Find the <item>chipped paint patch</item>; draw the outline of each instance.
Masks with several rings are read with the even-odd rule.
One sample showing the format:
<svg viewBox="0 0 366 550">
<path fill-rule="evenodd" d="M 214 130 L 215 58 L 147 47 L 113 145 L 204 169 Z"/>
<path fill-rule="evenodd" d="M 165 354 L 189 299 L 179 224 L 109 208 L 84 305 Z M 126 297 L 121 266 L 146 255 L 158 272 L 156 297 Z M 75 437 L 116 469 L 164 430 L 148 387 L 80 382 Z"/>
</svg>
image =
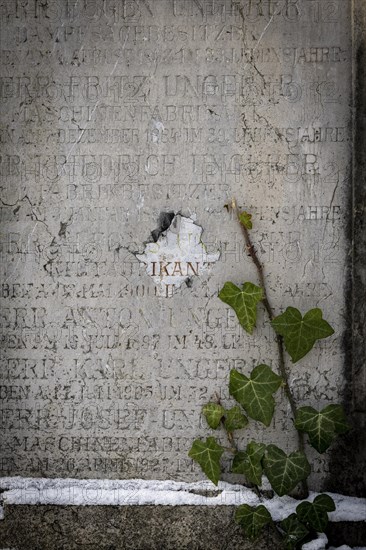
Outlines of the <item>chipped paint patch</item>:
<svg viewBox="0 0 366 550">
<path fill-rule="evenodd" d="M 219 251 L 209 255 L 201 239 L 203 229 L 191 219 L 180 215 L 176 215 L 168 229 L 160 235 L 156 242 L 147 243 L 143 254 L 136 254 L 137 259 L 146 265 L 146 271 L 153 279 L 159 290 L 159 295 L 169 297 L 185 282 L 192 281 L 195 277 L 199 277 L 206 271 L 219 259 L 220 255 Z"/>
</svg>

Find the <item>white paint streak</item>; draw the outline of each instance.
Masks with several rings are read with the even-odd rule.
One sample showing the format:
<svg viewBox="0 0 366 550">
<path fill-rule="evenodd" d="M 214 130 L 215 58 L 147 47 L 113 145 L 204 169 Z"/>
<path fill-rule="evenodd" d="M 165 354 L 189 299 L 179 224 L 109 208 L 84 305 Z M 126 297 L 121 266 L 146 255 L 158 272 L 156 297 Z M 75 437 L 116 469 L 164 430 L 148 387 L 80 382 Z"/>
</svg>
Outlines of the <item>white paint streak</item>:
<svg viewBox="0 0 366 550">
<path fill-rule="evenodd" d="M 295 511 L 299 501 L 287 496 L 281 497 L 275 496 L 271 499 L 259 498 L 253 491 L 241 485 L 236 485 L 220 481 L 217 487 L 209 481 L 190 483 L 167 480 L 163 481 L 134 479 L 128 480 L 103 480 L 97 479 L 83 480 L 68 478 L 39 478 L 5 477 L 0 479 L 0 487 L 5 490 L 3 497 L 4 503 L 17 505 L 26 504 L 87 505 L 160 505 L 171 506 L 188 505 L 211 506 L 231 506 L 246 503 L 252 505 L 265 504 L 271 513 L 274 521 L 280 521 Z M 329 514 L 330 520 L 334 522 L 343 521 L 366 521 L 366 499 L 345 496 L 331 493 L 327 493 L 332 497 L 336 505 L 336 511 Z M 319 493 L 312 492 L 307 500 L 312 501 Z"/>
</svg>

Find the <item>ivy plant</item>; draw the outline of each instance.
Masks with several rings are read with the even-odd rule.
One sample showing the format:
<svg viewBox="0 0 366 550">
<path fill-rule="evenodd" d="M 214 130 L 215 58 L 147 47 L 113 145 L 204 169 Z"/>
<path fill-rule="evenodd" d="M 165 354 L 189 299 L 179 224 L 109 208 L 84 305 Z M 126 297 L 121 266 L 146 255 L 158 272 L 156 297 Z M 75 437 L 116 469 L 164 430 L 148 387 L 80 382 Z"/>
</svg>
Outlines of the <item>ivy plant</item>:
<svg viewBox="0 0 366 550">
<path fill-rule="evenodd" d="M 348 431 L 349 427 L 343 408 L 338 404 L 331 404 L 319 411 L 308 405 L 297 406 L 289 381 L 289 368 L 286 364 L 286 351 L 294 364 L 302 360 L 312 349 L 318 340 L 330 337 L 335 331 L 324 318 L 321 309 L 315 308 L 303 313 L 289 305 L 282 314 L 275 315 L 268 297 L 263 268 L 251 240 L 250 231 L 253 226 L 251 214 L 245 211 L 240 212 L 234 200 L 230 206 L 235 212 L 243 234 L 247 251 L 257 269 L 259 285 L 246 281 L 239 287 L 231 282 L 226 282 L 218 295 L 219 299 L 233 309 L 242 328 L 251 335 L 256 328 L 258 306 L 262 303 L 275 333 L 278 352 L 278 373 L 264 363 L 256 365 L 249 374 L 231 369 L 229 380 L 229 393 L 237 403 L 229 409 L 224 408 L 218 398 L 204 405 L 202 412 L 210 429 L 224 428 L 231 447 L 224 447 L 213 437 L 209 437 L 204 441 L 195 439 L 188 455 L 198 463 L 207 477 L 217 486 L 222 472 L 221 459 L 226 452 L 232 453 L 231 472 L 244 476 L 244 483 L 253 488 L 261 503 L 255 507 L 244 503 L 235 511 L 235 521 L 242 526 L 245 536 L 252 540 L 259 537 L 264 528 L 275 529 L 282 542 L 282 548 L 291 550 L 297 548 L 305 539 L 309 540 L 315 533 L 324 531 L 328 523 L 328 513 L 335 510 L 335 503 L 328 494 L 319 494 L 311 503 L 308 499 L 307 479 L 312 469 L 306 455 L 306 444 L 310 444 L 318 453 L 325 453 L 337 436 Z M 251 419 L 267 427 L 271 425 L 275 409 L 275 395 L 280 388 L 284 388 L 284 394 L 288 400 L 293 417 L 293 422 L 298 434 L 297 449 L 288 453 L 276 445 L 255 441 L 247 441 L 246 448 L 238 449 L 233 433 L 246 427 Z M 274 492 L 279 496 L 289 495 L 299 486 L 302 500 L 292 514 L 278 522 L 274 522 L 264 500 L 261 490 L 263 475 L 267 478 Z"/>
</svg>

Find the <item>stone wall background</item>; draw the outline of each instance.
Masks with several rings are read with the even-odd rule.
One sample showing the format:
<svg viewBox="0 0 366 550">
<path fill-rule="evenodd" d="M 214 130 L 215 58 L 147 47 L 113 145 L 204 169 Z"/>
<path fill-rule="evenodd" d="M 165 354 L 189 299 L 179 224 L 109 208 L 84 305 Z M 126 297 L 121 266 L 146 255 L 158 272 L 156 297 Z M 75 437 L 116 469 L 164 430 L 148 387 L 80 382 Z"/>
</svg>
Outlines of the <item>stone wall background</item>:
<svg viewBox="0 0 366 550">
<path fill-rule="evenodd" d="M 256 278 L 235 222 L 223 207 L 233 196 L 254 216 L 253 238 L 266 269 L 271 298 L 276 310 L 290 304 L 304 311 L 318 305 L 337 332 L 291 369 L 298 402 L 315 405 L 344 400 L 356 428 L 338 447 L 323 457 L 309 453 L 314 465 L 310 485 L 362 495 L 364 454 L 364 227 L 364 11 L 362 2 L 302 0 L 285 2 L 173 1 L 39 2 L 35 1 L 1 3 L 1 113 L 2 329 L 1 382 L 3 443 L 1 447 L 2 475 L 95 478 L 203 479 L 203 474 L 186 456 L 193 440 L 211 433 L 200 417 L 201 406 L 216 392 L 222 392 L 223 403 L 228 403 L 227 378 L 234 365 L 245 373 L 262 360 L 275 367 L 273 337 L 261 311 L 255 337 L 244 335 L 231 312 L 216 297 L 226 279 L 238 284 Z M 220 251 L 220 259 L 206 270 L 196 269 L 179 289 L 167 285 L 164 268 L 160 275 L 167 294 L 162 293 L 135 255 L 143 253 L 164 212 L 186 216 L 203 229 L 202 239 L 210 255 Z M 293 450 L 295 440 L 288 409 L 280 395 L 272 428 L 264 430 L 253 421 L 240 439 L 276 440 L 285 451 Z"/>
</svg>

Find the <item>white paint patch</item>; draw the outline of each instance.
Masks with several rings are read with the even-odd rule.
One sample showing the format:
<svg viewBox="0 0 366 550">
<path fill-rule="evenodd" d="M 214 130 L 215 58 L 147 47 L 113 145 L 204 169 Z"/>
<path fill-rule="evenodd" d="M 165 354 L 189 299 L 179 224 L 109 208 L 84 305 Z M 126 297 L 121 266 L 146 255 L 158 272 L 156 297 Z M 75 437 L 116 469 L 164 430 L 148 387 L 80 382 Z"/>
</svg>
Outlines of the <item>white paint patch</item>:
<svg viewBox="0 0 366 550">
<path fill-rule="evenodd" d="M 219 251 L 212 254 L 208 254 L 204 245 L 201 240 L 202 228 L 194 223 L 192 219 L 177 214 L 166 232 L 162 233 L 156 243 L 148 243 L 143 254 L 136 254 L 137 259 L 146 265 L 146 271 L 153 279 L 159 290 L 161 296 L 170 297 L 186 281 L 199 277 L 206 271 L 219 259 L 220 255 Z"/>
</svg>

